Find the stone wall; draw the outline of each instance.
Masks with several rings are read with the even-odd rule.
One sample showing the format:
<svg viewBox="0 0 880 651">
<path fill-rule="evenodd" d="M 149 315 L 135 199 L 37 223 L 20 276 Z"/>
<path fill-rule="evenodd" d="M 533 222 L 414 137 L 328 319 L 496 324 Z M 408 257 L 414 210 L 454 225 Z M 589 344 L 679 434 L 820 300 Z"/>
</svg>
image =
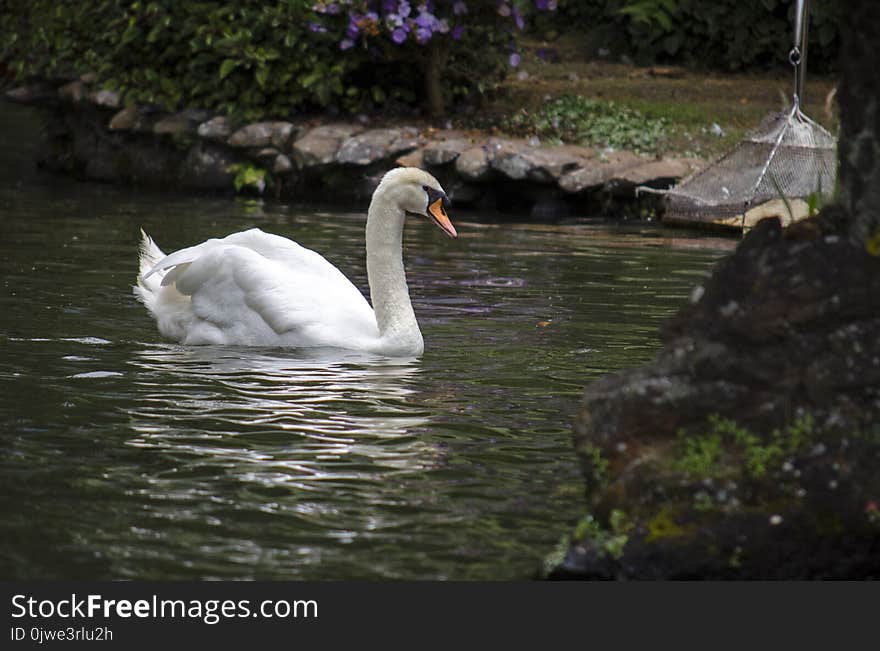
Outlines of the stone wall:
<svg viewBox="0 0 880 651">
<path fill-rule="evenodd" d="M 327 200 L 335 202 L 362 202 L 369 197 L 385 171 L 399 165 L 421 166 L 436 175 L 457 207 L 473 207 L 548 220 L 574 215 L 636 214 L 654 206 L 657 195 L 637 195 L 636 187 L 667 188 L 702 162 L 680 158 L 646 158 L 628 151 L 610 151 L 570 145 L 547 146 L 523 140 L 493 137 L 477 132 L 403 126 L 373 128 L 368 121 L 356 122 L 292 119 L 237 125 L 227 118 L 193 108 L 172 114 L 147 106 L 124 106 L 116 93 L 93 86 L 94 79 L 87 75 L 61 84 L 39 81 L 7 91 L 8 100 L 37 105 L 48 110 L 48 141 L 42 163 L 46 168 L 93 180 L 202 191 L 233 193 L 236 173 L 243 165 L 265 172 L 265 182 L 244 190 L 287 199 Z"/>
</svg>

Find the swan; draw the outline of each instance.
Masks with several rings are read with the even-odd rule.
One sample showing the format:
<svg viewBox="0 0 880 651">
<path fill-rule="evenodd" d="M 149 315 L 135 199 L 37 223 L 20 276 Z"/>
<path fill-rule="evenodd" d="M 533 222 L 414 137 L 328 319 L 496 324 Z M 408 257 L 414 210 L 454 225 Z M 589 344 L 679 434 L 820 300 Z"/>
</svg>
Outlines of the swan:
<svg viewBox="0 0 880 651">
<path fill-rule="evenodd" d="M 143 230 L 137 282 L 133 291 L 157 322 L 160 334 L 187 345 L 207 344 L 292 347 L 332 347 L 393 356 L 417 356 L 423 353 L 424 343 L 409 297 L 402 256 L 402 237 L 406 212 L 428 217 L 451 238 L 458 235 L 447 214 L 449 200 L 436 178 L 419 168 L 396 168 L 386 173 L 373 194 L 367 214 L 365 239 L 367 272 L 372 307 L 344 274 L 319 254 L 287 238 L 254 229 L 239 232 L 165 255 Z"/>
</svg>

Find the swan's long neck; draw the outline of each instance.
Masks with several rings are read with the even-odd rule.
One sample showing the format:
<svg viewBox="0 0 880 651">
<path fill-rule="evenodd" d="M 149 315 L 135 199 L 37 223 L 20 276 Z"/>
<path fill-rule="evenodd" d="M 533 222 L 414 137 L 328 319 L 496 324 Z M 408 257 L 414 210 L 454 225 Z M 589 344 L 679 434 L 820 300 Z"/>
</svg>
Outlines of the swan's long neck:
<svg viewBox="0 0 880 651">
<path fill-rule="evenodd" d="M 367 214 L 366 237 L 367 272 L 372 303 L 381 339 L 389 346 L 407 349 L 416 354 L 421 354 L 423 345 L 422 338 L 412 307 L 405 276 L 402 252 L 402 241 L 405 213 L 395 199 L 393 188 L 380 186 L 374 194 Z"/>
</svg>

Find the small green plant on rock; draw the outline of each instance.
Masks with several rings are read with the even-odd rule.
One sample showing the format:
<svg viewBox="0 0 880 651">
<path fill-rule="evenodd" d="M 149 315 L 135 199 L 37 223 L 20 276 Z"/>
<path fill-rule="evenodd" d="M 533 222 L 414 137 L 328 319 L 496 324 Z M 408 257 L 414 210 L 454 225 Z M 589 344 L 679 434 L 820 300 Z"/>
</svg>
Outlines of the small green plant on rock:
<svg viewBox="0 0 880 651">
<path fill-rule="evenodd" d="M 271 184 L 271 178 L 267 170 L 249 163 L 238 163 L 229 166 L 228 171 L 235 174 L 233 182 L 235 190 L 239 193 L 246 189 L 251 188 L 261 195 Z"/>
</svg>

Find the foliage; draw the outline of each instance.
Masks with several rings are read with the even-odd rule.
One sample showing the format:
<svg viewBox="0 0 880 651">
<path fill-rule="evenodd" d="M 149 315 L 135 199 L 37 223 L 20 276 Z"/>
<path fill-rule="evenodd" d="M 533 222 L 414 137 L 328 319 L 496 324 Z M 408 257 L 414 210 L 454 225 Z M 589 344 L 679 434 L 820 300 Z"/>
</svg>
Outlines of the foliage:
<svg viewBox="0 0 880 651">
<path fill-rule="evenodd" d="M 261 195 L 271 183 L 271 177 L 266 170 L 262 168 L 249 163 L 240 163 L 229 166 L 228 171 L 235 174 L 233 182 L 236 192 L 240 192 L 251 189 Z"/>
<path fill-rule="evenodd" d="M 703 436 L 687 436 L 685 432 L 679 431 L 678 436 L 682 449 L 681 453 L 676 463 L 676 468 L 683 472 L 694 475 L 708 475 L 719 461 L 722 453 L 720 434 L 716 432 Z"/>
<path fill-rule="evenodd" d="M 498 0 L 494 2 L 466 2 L 462 0 L 437 0 L 417 4 L 408 0 L 333 0 L 314 3 L 315 17 L 309 28 L 336 45 L 357 63 L 360 83 L 347 89 L 350 103 L 366 99 L 381 105 L 388 97 L 411 105 L 420 97 L 427 98 L 432 113 L 443 113 L 445 98 L 456 99 L 489 91 L 502 79 L 508 66 L 517 67 L 520 61 L 514 31 L 523 29 L 529 12 L 552 10 L 556 4 L 547 0 Z M 389 86 L 388 79 L 395 80 L 394 86 Z"/>
<path fill-rule="evenodd" d="M 514 132 L 530 134 L 546 139 L 645 152 L 654 152 L 667 137 L 667 121 L 662 118 L 649 118 L 636 110 L 610 102 L 586 98 L 575 95 L 564 95 L 551 102 L 535 113 L 520 111 L 511 118 L 507 127 Z"/>
<path fill-rule="evenodd" d="M 92 71 L 104 87 L 120 91 L 125 101 L 153 104 L 172 110 L 189 105 L 217 110 L 246 119 L 287 113 L 291 107 L 325 104 L 342 91 L 346 64 L 310 38 L 303 22 L 309 7 L 307 0 L 264 3 L 257 0 L 242 0 L 226 3 L 203 2 L 92 0 L 12 0 L 18 10 L 5 15 L 0 23 L 0 33 L 10 37 L 0 53 L 0 59 L 18 75 L 61 76 Z"/>
<path fill-rule="evenodd" d="M 696 0 L 560 0 L 557 21 L 563 31 L 574 23 L 587 30 L 605 33 L 603 45 L 617 54 L 630 54 L 641 62 L 666 61 L 731 70 L 785 66 L 793 38 L 794 0 L 718 0 L 711 2 Z M 808 65 L 811 70 L 826 71 L 835 68 L 839 44 L 839 29 L 842 4 L 833 0 L 813 0 L 810 4 Z"/>
<path fill-rule="evenodd" d="M 731 457 L 737 460 L 746 476 L 756 478 L 763 477 L 775 467 L 781 465 L 786 458 L 803 452 L 806 446 L 814 443 L 817 435 L 814 421 L 808 413 L 797 418 L 783 430 L 775 429 L 765 436 L 755 433 L 731 420 L 715 415 L 709 417 L 709 430 L 702 434 L 689 434 L 683 430 L 678 433 L 679 454 L 675 460 L 674 469 L 691 475 L 707 477 L 718 476 L 733 468 Z"/>
<path fill-rule="evenodd" d="M 442 43 L 445 53 L 442 81 L 448 95 L 481 95 L 501 79 L 509 65 L 518 63 L 514 35 L 530 2 L 467 3 L 444 0 L 412 7 L 405 0 L 326 2 L 303 0 L 230 0 L 226 2 L 159 0 L 7 0 L 7 10 L 0 15 L 0 72 L 18 79 L 29 76 L 68 77 L 93 71 L 102 86 L 120 91 L 126 103 L 149 103 L 173 110 L 186 106 L 209 108 L 247 121 L 321 107 L 335 107 L 354 111 L 395 102 L 410 106 L 422 104 L 425 54 Z M 392 14 L 400 23 L 393 30 Z M 403 18 L 404 7 L 411 17 Z"/>
</svg>

